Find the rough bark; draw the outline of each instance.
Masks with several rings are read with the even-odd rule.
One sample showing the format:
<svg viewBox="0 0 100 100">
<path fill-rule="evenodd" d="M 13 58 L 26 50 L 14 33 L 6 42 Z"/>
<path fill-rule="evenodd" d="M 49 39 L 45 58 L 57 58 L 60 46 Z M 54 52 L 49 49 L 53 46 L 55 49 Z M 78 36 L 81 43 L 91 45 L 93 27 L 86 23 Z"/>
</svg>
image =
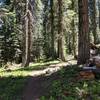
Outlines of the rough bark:
<svg viewBox="0 0 100 100">
<path fill-rule="evenodd" d="M 89 25 L 88 10 L 88 0 L 78 0 L 79 8 L 79 39 L 78 44 L 79 42 L 78 47 L 78 64 L 85 64 L 90 57 L 90 48 L 89 43 L 90 45 L 89 32 Z"/>
</svg>

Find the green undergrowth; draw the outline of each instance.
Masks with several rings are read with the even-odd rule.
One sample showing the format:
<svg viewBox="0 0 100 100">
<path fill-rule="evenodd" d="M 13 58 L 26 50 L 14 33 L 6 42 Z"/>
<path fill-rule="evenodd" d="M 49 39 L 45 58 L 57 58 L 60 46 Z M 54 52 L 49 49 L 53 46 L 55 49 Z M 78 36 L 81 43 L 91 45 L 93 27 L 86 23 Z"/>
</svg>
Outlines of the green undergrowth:
<svg viewBox="0 0 100 100">
<path fill-rule="evenodd" d="M 60 62 L 58 61 L 51 61 L 47 62 L 35 63 L 31 64 L 31 66 L 24 68 L 23 67 L 17 68 L 13 70 L 2 68 L 4 67 L 0 68 L 0 100 L 22 100 L 22 94 L 26 84 L 27 84 L 27 79 L 31 77 L 30 74 L 33 70 L 37 70 L 42 69 L 47 67 L 51 64 L 55 64 Z"/>
<path fill-rule="evenodd" d="M 58 72 L 58 74 L 59 78 L 56 80 L 54 80 L 50 89 L 50 92 L 48 94 L 50 95 L 46 96 L 42 96 L 40 100 L 100 100 L 100 81 L 99 79 L 91 80 L 78 79 L 78 74 L 80 70 L 81 69 L 76 66 L 70 66 L 66 68 L 61 70 L 61 71 Z"/>
<path fill-rule="evenodd" d="M 6 71 L 5 69 L 1 68 L 0 71 L 0 100 L 22 100 L 22 95 L 24 87 L 27 82 L 27 80 L 29 76 L 26 75 L 27 73 L 19 71 Z"/>
<path fill-rule="evenodd" d="M 52 85 L 50 85 L 48 94 L 47 96 L 43 96 L 39 99 L 42 100 L 100 100 L 100 80 L 98 79 L 90 80 L 86 80 L 78 79 L 78 75 L 80 71 L 80 67 L 79 69 L 78 66 L 74 65 L 76 66 L 68 66 L 57 72 L 56 73 L 57 77 L 58 76 L 56 80 L 53 80 Z M 31 77 L 30 74 L 32 71 L 37 69 L 37 70 L 46 68 L 47 67 L 50 65 L 59 63 L 59 61 L 51 61 L 49 62 L 44 62 L 32 64 L 31 65 L 30 67 L 23 68 L 19 68 L 12 70 L 7 70 L 3 68 L 0 68 L 0 100 L 22 100 L 22 94 L 25 87 L 27 83 L 27 79 Z M 98 76 L 99 78 L 99 75 Z"/>
<path fill-rule="evenodd" d="M 15 77 L 12 76 L 8 77 L 4 77 L 0 79 L 0 100 L 22 100 L 22 94 L 26 81 L 27 77 L 23 77 L 19 76 L 21 77 Z"/>
</svg>

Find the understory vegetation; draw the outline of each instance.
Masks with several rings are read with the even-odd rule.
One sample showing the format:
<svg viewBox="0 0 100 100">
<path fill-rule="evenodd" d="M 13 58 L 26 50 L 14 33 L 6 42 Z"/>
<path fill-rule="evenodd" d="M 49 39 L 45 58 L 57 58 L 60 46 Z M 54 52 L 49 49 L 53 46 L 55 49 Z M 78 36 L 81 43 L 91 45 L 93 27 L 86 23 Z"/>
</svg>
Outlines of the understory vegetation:
<svg viewBox="0 0 100 100">
<path fill-rule="evenodd" d="M 87 99 L 94 100 L 99 100 L 100 98 L 100 77 L 98 74 L 95 80 L 85 80 L 78 77 L 79 75 L 79 71 L 82 69 L 75 65 L 73 66 L 68 66 L 63 68 L 59 71 L 55 73 L 54 73 L 57 77 L 57 79 L 52 81 L 52 85 L 49 86 L 49 91 L 46 96 L 42 96 L 41 95 L 40 100 L 89 100 Z M 50 65 L 57 63 L 59 63 L 56 61 L 51 61 L 53 62 L 43 63 L 37 63 L 32 66 L 28 68 L 21 68 L 13 70 L 6 70 L 3 68 L 0 69 L 0 99 L 3 100 L 22 100 L 22 94 L 25 87 L 27 83 L 28 78 L 32 77 L 31 76 L 31 74 L 30 74 L 36 67 L 40 69 L 42 69 L 43 68 L 38 65 L 42 65 L 44 66 L 49 64 Z M 45 77 L 46 73 L 45 75 L 42 77 Z"/>
<path fill-rule="evenodd" d="M 100 100 L 100 76 L 99 74 L 95 80 L 86 80 L 79 78 L 78 79 L 79 72 L 81 69 L 77 67 L 79 66 L 74 65 L 76 66 L 68 66 L 57 73 L 58 77 L 58 79 L 53 81 L 51 88 L 50 86 L 50 91 L 48 96 L 42 96 L 40 100 Z"/>
<path fill-rule="evenodd" d="M 20 67 L 16 67 L 11 69 L 5 69 L 4 67 L 0 68 L 0 100 L 22 100 L 22 95 L 24 94 L 22 94 L 27 83 L 27 80 L 31 77 L 32 77 L 31 73 L 33 72 L 31 71 L 43 69 L 47 67 L 51 64 L 55 64 L 60 62 L 56 60 L 57 61 L 51 61 L 43 63 L 44 62 L 32 64 L 31 63 L 30 67 L 24 68 Z"/>
</svg>

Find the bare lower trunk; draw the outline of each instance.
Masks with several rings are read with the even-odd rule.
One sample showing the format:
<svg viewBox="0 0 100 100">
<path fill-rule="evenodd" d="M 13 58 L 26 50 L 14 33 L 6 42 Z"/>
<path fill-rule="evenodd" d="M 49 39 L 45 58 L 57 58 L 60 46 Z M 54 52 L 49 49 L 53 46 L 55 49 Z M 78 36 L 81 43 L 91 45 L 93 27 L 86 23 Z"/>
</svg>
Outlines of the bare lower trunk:
<svg viewBox="0 0 100 100">
<path fill-rule="evenodd" d="M 90 57 L 90 48 L 89 43 L 90 45 L 89 32 L 89 26 L 88 11 L 88 0 L 79 0 L 78 4 L 79 2 L 79 37 L 78 52 L 78 64 L 85 64 Z"/>
</svg>

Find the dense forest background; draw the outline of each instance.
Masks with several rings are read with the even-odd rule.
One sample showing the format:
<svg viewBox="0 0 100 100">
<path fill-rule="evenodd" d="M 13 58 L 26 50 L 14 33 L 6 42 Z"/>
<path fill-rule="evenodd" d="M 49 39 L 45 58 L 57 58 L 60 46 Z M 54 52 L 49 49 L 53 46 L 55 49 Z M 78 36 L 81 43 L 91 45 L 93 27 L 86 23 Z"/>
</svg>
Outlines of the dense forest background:
<svg viewBox="0 0 100 100">
<path fill-rule="evenodd" d="M 100 100 L 100 0 L 0 0 L 0 100 Z"/>
<path fill-rule="evenodd" d="M 76 0 L 67 0 L 63 1 L 55 0 L 37 0 L 39 1 L 31 0 L 22 0 L 18 1 L 14 0 L 1 0 L 0 3 L 1 7 L 0 8 L 0 62 L 4 64 L 8 62 L 23 63 L 22 66 L 28 66 L 30 61 L 31 62 L 45 60 L 59 59 L 63 61 L 65 61 L 67 57 L 67 55 L 71 54 L 75 57 L 77 56 L 79 51 L 79 56 L 80 55 L 82 56 L 88 55 L 84 53 L 82 54 L 84 55 L 80 54 L 81 51 L 86 52 L 88 51 L 83 51 L 82 48 L 77 44 L 81 45 L 85 44 L 85 46 L 89 43 L 84 44 L 86 39 L 86 43 L 90 39 L 91 42 L 96 44 L 100 42 L 100 30 L 99 32 L 100 26 L 100 5 L 99 0 L 89 0 L 88 10 L 86 7 L 79 10 L 78 9 L 78 1 Z M 85 16 L 84 12 L 87 10 L 88 16 L 90 18 L 84 19 L 82 20 L 81 16 Z M 78 57 L 81 61 L 79 61 L 79 63 L 83 63 L 86 61 L 82 61 L 83 58 Z M 83 41 L 84 43 L 83 44 L 79 42 L 78 41 L 78 33 L 82 35 L 79 35 L 79 41 Z M 84 36 L 83 38 L 83 34 L 89 34 L 89 38 L 88 40 L 88 35 Z M 82 49 L 78 50 L 78 46 Z M 81 3 L 79 0 L 80 6 L 81 6 L 82 1 Z M 87 6 L 87 3 L 82 5 Z M 82 31 L 81 27 L 82 29 L 83 27 L 83 33 Z M 90 57 L 85 57 L 86 59 Z M 87 30 L 85 26 L 87 26 Z M 87 31 L 84 30 L 86 29 Z M 88 53 L 89 56 L 89 51 Z"/>
</svg>

